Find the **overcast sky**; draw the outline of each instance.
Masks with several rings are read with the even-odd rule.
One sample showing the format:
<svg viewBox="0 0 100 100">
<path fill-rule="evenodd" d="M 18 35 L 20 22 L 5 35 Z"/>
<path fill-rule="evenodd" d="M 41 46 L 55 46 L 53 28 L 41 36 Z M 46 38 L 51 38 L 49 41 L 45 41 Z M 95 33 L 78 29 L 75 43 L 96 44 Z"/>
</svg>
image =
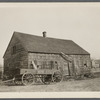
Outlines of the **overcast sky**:
<svg viewBox="0 0 100 100">
<path fill-rule="evenodd" d="M 25 4 L 27 3 L 19 4 L 12 4 L 8 3 L 10 4 L 0 4 L 0 63 L 4 64 L 3 63 L 3 55 L 7 47 L 13 33 L 15 31 L 27 33 L 35 35 L 42 36 L 42 32 L 45 31 L 47 32 L 47 37 L 59 38 L 64 39 L 68 39 L 72 40 L 82 47 L 87 51 L 90 53 L 92 58 L 100 58 L 100 3 L 44 3 L 37 3 Z"/>
</svg>

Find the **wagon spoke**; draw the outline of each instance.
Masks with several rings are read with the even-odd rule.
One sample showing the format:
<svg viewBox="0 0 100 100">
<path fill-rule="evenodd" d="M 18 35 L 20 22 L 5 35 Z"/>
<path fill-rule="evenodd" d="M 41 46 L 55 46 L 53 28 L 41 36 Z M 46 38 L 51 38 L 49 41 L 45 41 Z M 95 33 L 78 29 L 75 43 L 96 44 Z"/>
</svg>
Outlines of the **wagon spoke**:
<svg viewBox="0 0 100 100">
<path fill-rule="evenodd" d="M 52 77 L 53 81 L 54 82 L 60 82 L 62 79 L 62 75 L 58 70 L 56 73 L 55 71 Z"/>
<path fill-rule="evenodd" d="M 24 75 L 23 73 L 22 79 L 22 83 L 25 85 L 29 85 L 33 84 L 34 80 L 34 76 L 30 73 L 25 73 Z"/>
</svg>

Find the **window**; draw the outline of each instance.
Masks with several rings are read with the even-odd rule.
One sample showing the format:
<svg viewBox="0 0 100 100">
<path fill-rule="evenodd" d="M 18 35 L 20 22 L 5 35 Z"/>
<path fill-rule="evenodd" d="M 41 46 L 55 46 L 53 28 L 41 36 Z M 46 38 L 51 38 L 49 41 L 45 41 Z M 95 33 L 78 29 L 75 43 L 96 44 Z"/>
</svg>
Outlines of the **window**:
<svg viewBox="0 0 100 100">
<path fill-rule="evenodd" d="M 85 69 L 87 66 L 86 62 L 84 65 Z"/>
<path fill-rule="evenodd" d="M 12 50 L 12 54 L 15 54 L 16 52 L 16 46 L 13 46 Z"/>
</svg>

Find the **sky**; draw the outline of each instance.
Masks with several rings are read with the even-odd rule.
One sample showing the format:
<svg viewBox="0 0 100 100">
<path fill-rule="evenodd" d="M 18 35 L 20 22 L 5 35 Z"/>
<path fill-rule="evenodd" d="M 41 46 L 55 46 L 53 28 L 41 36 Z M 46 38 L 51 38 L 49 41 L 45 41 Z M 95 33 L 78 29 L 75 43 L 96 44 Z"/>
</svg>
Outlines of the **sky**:
<svg viewBox="0 0 100 100">
<path fill-rule="evenodd" d="M 100 59 L 100 3 L 1 3 L 0 6 L 0 64 L 3 64 L 3 56 L 6 49 L 14 31 L 16 31 L 31 34 L 35 35 L 42 36 L 42 32 L 45 31 L 47 32 L 47 37 L 50 37 L 64 39 L 72 40 L 83 48 L 91 54 L 91 58 Z"/>
</svg>

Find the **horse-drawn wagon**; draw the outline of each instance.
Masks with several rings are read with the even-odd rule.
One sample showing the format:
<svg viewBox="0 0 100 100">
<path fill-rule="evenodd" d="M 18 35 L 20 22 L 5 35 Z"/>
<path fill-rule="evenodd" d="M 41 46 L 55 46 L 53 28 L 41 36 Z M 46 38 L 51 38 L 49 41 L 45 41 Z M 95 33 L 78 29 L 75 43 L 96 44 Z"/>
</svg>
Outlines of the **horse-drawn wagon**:
<svg viewBox="0 0 100 100">
<path fill-rule="evenodd" d="M 16 85 L 20 85 L 21 84 L 26 85 L 30 85 L 36 83 L 37 81 L 38 80 L 44 84 L 50 84 L 52 82 L 60 82 L 62 79 L 62 74 L 60 70 L 58 69 L 49 69 L 45 68 L 47 69 L 40 69 L 42 68 L 39 69 L 35 64 L 33 60 L 32 62 L 33 68 L 32 69 L 28 68 L 26 69 L 22 68 L 20 69 L 16 69 L 15 72 L 19 72 L 13 76 L 12 75 L 13 79 L 10 79 L 10 82 L 12 80 Z M 5 82 L 9 81 L 9 78 L 8 80 L 4 81 Z"/>
<path fill-rule="evenodd" d="M 62 79 L 62 75 L 60 71 L 59 70 L 55 70 L 51 69 L 53 70 L 47 69 L 40 69 L 42 70 L 38 69 L 22 69 L 21 68 L 20 73 L 19 75 L 15 75 L 14 80 L 15 84 L 21 84 L 22 83 L 24 85 L 29 85 L 33 84 L 38 80 L 39 80 L 43 83 L 46 84 L 50 84 L 52 82 L 60 82 Z"/>
</svg>

